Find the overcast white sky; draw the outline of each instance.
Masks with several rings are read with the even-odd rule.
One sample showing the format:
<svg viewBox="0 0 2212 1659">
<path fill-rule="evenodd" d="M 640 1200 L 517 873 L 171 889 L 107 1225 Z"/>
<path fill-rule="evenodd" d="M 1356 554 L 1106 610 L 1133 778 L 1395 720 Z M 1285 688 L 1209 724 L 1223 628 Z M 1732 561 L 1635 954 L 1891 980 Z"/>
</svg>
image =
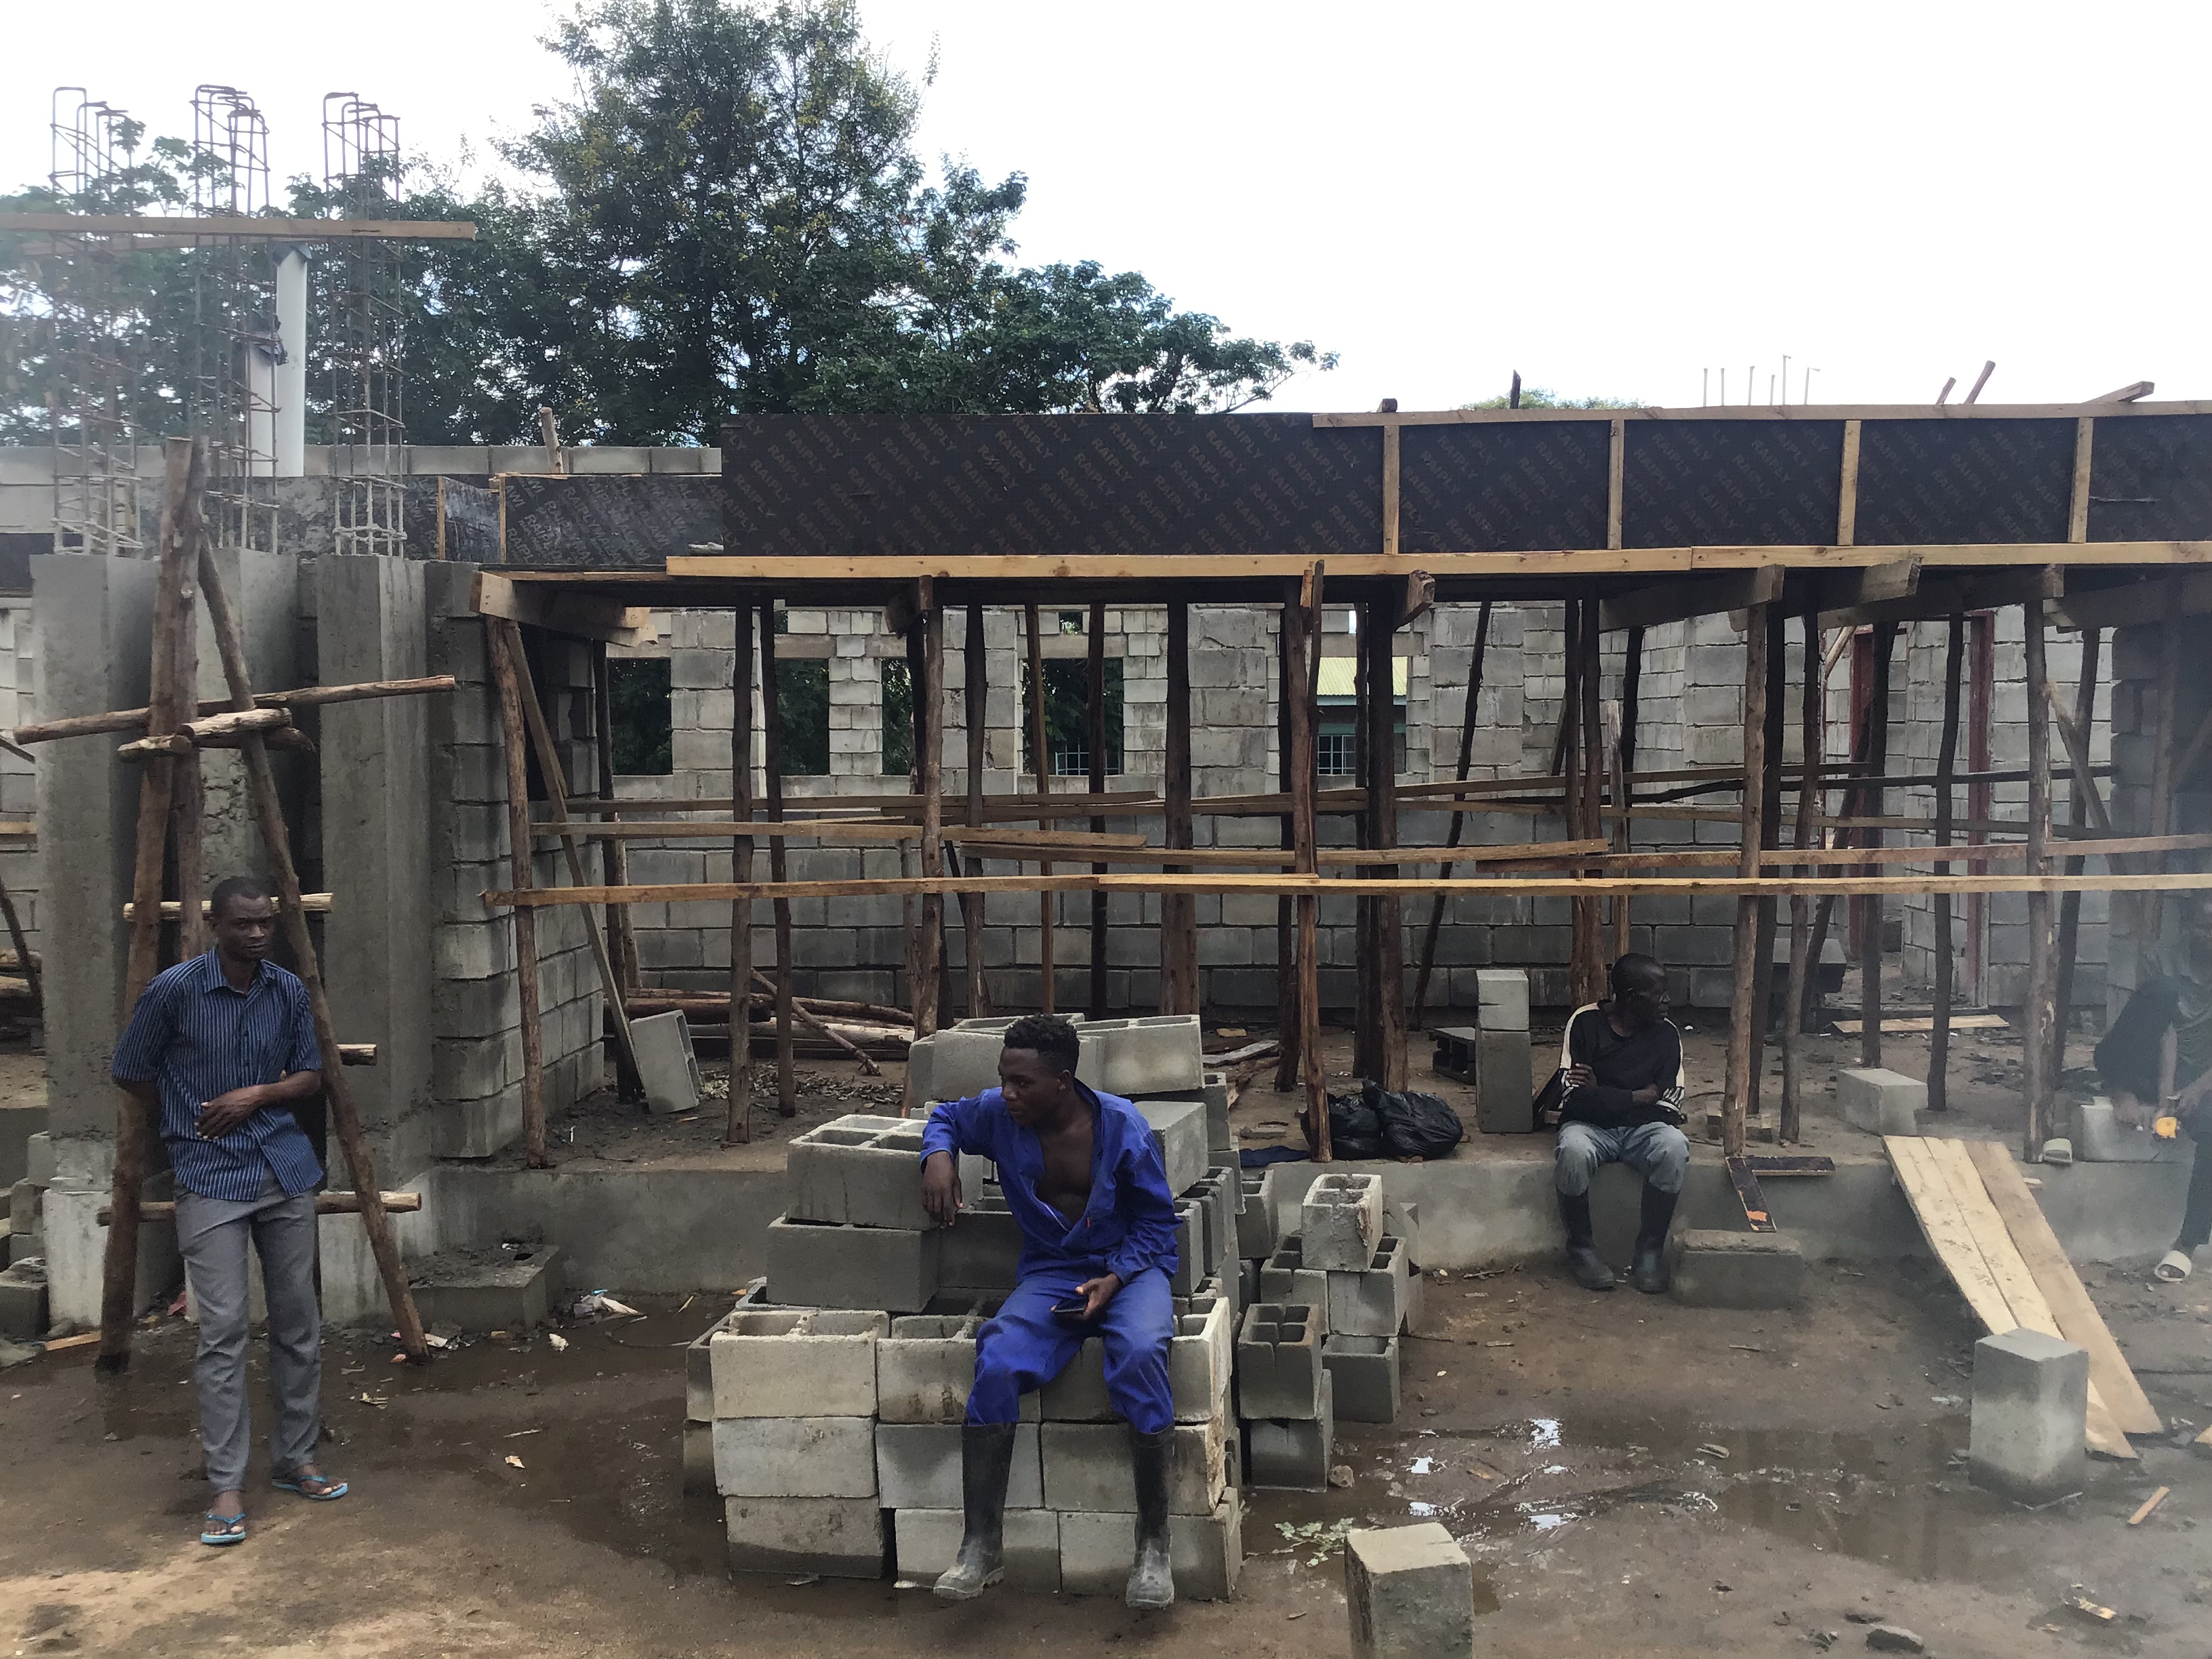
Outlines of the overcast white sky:
<svg viewBox="0 0 2212 1659">
<path fill-rule="evenodd" d="M 2075 400 L 2147 377 L 2164 397 L 2212 397 L 2203 112 L 2212 7 L 2118 4 L 1457 4 L 1129 0 L 1081 6 L 1018 0 L 862 0 L 868 33 L 898 64 L 918 74 L 937 36 L 942 71 L 926 99 L 921 148 L 1030 176 L 1032 204 L 1017 225 L 1025 260 L 1098 258 L 1251 334 L 1312 340 L 1342 355 L 1340 370 L 1294 382 L 1278 408 L 1443 407 L 1504 391 L 1510 371 L 1559 391 L 1696 404 L 1705 369 L 1727 364 L 1732 402 L 1791 360 L 1791 402 L 1810 364 L 1814 401 L 1921 401 L 1996 360 L 1985 401 Z M 319 170 L 320 94 L 351 89 L 401 115 L 404 143 L 439 156 L 527 125 L 532 105 L 564 92 L 562 69 L 541 47 L 545 0 L 388 0 L 316 8 L 294 0 L 111 0 L 82 8 L 7 0 L 0 55 L 0 179 L 10 187 L 44 178 L 51 88 L 80 83 L 165 132 L 187 131 L 192 86 L 222 81 L 252 93 L 269 116 L 279 173 Z"/>
</svg>

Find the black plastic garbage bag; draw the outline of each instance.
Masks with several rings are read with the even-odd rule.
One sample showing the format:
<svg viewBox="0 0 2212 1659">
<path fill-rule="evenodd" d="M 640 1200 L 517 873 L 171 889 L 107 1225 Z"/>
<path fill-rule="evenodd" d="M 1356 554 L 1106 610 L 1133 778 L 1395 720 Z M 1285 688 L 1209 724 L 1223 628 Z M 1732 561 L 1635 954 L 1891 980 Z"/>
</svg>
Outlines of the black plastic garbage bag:
<svg viewBox="0 0 2212 1659">
<path fill-rule="evenodd" d="M 1371 1080 L 1364 1082 L 1359 1094 L 1331 1097 L 1328 1105 L 1331 1153 L 1342 1159 L 1432 1158 L 1447 1155 L 1464 1137 L 1464 1127 L 1449 1105 L 1440 1097 L 1425 1093 L 1387 1091 Z"/>
</svg>

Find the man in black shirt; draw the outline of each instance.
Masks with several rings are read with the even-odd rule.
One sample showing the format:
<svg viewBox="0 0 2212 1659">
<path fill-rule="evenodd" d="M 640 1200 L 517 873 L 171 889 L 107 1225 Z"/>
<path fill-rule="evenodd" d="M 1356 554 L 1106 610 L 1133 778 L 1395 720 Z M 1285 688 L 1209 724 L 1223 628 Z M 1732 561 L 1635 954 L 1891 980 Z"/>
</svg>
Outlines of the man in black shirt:
<svg viewBox="0 0 2212 1659">
<path fill-rule="evenodd" d="M 1577 1010 L 1568 1024 L 1565 1043 L 1565 1085 L 1555 1161 L 1555 1181 L 1566 1231 L 1568 1263 L 1577 1282 L 1592 1291 L 1613 1289 L 1614 1275 L 1594 1249 L 1589 1187 L 1597 1167 L 1624 1161 L 1644 1176 L 1641 1219 L 1630 1279 L 1637 1290 L 1657 1295 L 1668 1287 L 1663 1249 L 1688 1164 L 1680 1032 L 1668 1019 L 1665 970 L 1655 958 L 1635 953 L 1621 956 L 1610 970 L 1611 999 Z"/>
</svg>

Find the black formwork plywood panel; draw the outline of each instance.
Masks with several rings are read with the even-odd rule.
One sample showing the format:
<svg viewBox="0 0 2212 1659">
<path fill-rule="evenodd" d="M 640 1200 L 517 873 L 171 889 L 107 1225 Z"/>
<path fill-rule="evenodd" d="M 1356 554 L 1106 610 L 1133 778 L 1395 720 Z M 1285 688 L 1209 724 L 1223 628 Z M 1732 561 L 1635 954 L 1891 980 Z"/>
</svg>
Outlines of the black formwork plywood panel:
<svg viewBox="0 0 2212 1659">
<path fill-rule="evenodd" d="M 1962 418 L 1864 422 L 1862 425 L 1856 541 L 1870 545 L 2062 542 L 2066 539 L 2074 462 L 2075 422 L 2069 419 Z"/>
<path fill-rule="evenodd" d="M 1401 550 L 1407 553 L 1530 550 L 1603 546 L 1607 533 L 1609 423 L 1603 421 L 1407 425 L 1401 429 Z"/>
<path fill-rule="evenodd" d="M 2091 541 L 2154 540 L 2212 539 L 2212 417 L 2199 416 L 2141 416 L 2098 420 L 2094 431 L 2087 534 Z"/>
<path fill-rule="evenodd" d="M 1316 427 L 1309 415 L 738 417 L 725 423 L 723 475 L 726 550 L 743 556 L 1325 554 L 1381 550 L 1381 428 Z"/>
<path fill-rule="evenodd" d="M 555 476 L 511 474 L 501 480 L 505 496 L 503 537 L 504 563 L 527 568 L 664 568 L 666 557 L 685 554 L 694 545 L 714 545 L 720 539 L 721 520 L 719 481 L 710 476 L 671 475 Z"/>
<path fill-rule="evenodd" d="M 1843 428 L 1841 421 L 1724 421 L 1630 422 L 1625 430 L 1623 475 L 1623 542 L 1630 547 L 1747 544 L 1821 544 L 1833 541 L 1838 526 Z"/>
</svg>

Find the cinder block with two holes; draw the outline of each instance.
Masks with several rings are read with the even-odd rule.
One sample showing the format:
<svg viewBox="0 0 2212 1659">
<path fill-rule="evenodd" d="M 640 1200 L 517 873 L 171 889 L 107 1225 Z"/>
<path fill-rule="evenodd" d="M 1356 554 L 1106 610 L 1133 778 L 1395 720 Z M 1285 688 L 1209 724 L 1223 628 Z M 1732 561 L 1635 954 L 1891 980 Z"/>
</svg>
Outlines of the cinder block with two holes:
<svg viewBox="0 0 2212 1659">
<path fill-rule="evenodd" d="M 1326 1490 L 1334 1454 L 1334 1380 L 1324 1370 L 1322 1379 L 1319 1409 L 1312 1418 L 1251 1419 L 1245 1424 L 1246 1472 L 1249 1483 L 1257 1486 L 1318 1492 Z"/>
<path fill-rule="evenodd" d="M 1383 1203 L 1382 1182 L 1373 1175 L 1347 1173 L 1321 1176 L 1309 1187 L 1302 1205 L 1300 1233 L 1304 1266 L 1328 1270 L 1358 1271 L 1366 1268 L 1383 1233 Z"/>
<path fill-rule="evenodd" d="M 855 1114 L 836 1119 L 794 1138 L 787 1150 L 785 1215 L 794 1220 L 927 1231 L 938 1225 L 921 1203 L 920 1161 L 925 1126 L 921 1121 Z"/>
<path fill-rule="evenodd" d="M 1345 1421 L 1387 1424 L 1395 1420 L 1401 1407 L 1400 1340 L 1395 1337 L 1332 1335 L 1323 1341 L 1321 1361 L 1331 1380 L 1337 1419 Z"/>
<path fill-rule="evenodd" d="M 1307 1306 L 1261 1303 L 1246 1310 L 1237 1343 L 1238 1414 L 1246 1419 L 1316 1418 L 1320 1414 L 1322 1382 L 1322 1340 Z"/>
<path fill-rule="evenodd" d="M 1328 1273 L 1328 1334 L 1384 1337 L 1396 1334 L 1404 1326 L 1410 1304 L 1408 1254 L 1402 1240 L 1385 1235 L 1378 1241 L 1367 1265 L 1360 1271 L 1332 1271 Z"/>
</svg>

